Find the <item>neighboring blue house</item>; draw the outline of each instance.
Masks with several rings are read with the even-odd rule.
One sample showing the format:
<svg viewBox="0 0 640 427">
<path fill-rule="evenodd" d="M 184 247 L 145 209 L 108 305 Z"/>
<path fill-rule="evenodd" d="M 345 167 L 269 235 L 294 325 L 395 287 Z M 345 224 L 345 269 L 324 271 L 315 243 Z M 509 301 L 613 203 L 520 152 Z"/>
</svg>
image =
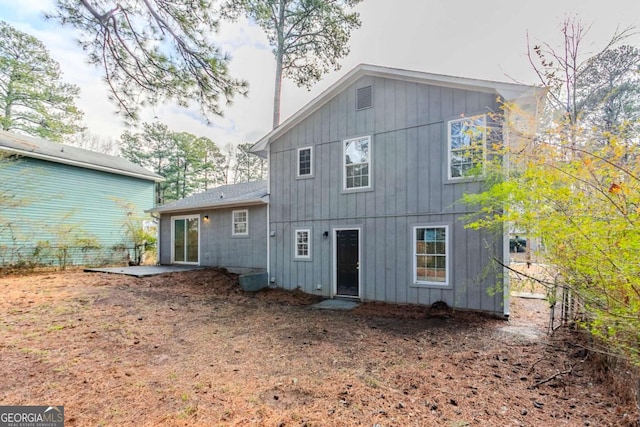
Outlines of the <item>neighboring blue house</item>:
<svg viewBox="0 0 640 427">
<path fill-rule="evenodd" d="M 55 252 L 67 246 L 73 251 L 68 261 L 75 263 L 109 262 L 108 256 L 123 256 L 123 247 L 130 247 L 124 226 L 128 218 L 145 216 L 144 211 L 154 207 L 155 184 L 165 179 L 125 159 L 93 152 L 70 146 L 7 132 L 0 131 L 0 229 L 0 265 L 30 262 L 56 263 Z M 96 253 L 98 245 L 102 251 L 100 255 L 103 259 L 97 260 L 91 255 Z M 127 210 L 129 206 L 131 216 L 127 216 Z"/>
<path fill-rule="evenodd" d="M 475 209 L 460 202 L 462 194 L 481 191 L 484 166 L 495 144 L 512 144 L 518 135 L 511 126 L 503 128 L 495 114 L 501 115 L 503 101 L 513 105 L 502 118 L 511 125 L 525 124 L 526 113 L 536 113 L 545 90 L 536 87 L 433 74 L 361 64 L 257 142 L 251 151 L 269 159 L 269 247 L 267 265 L 271 285 L 329 297 L 428 305 L 441 301 L 452 307 L 484 311 L 503 316 L 509 315 L 508 276 L 494 259 L 507 261 L 509 256 L 507 232 L 495 234 L 465 228 L 462 219 Z"/>
<path fill-rule="evenodd" d="M 240 272 L 248 270 L 266 270 L 267 260 L 267 218 L 268 195 L 266 181 L 252 182 L 220 186 L 155 208 L 151 211 L 160 215 L 159 250 L 161 264 L 185 264 L 228 268 L 231 271 Z"/>
</svg>

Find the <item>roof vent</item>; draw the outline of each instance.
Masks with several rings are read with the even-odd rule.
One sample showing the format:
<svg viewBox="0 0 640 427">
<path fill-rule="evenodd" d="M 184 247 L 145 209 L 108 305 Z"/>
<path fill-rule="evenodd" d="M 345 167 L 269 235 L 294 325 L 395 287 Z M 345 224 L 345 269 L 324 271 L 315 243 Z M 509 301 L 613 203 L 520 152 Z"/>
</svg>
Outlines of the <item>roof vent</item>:
<svg viewBox="0 0 640 427">
<path fill-rule="evenodd" d="M 371 85 L 364 87 L 357 89 L 357 99 L 356 110 L 360 110 L 372 107 L 372 86 Z"/>
</svg>

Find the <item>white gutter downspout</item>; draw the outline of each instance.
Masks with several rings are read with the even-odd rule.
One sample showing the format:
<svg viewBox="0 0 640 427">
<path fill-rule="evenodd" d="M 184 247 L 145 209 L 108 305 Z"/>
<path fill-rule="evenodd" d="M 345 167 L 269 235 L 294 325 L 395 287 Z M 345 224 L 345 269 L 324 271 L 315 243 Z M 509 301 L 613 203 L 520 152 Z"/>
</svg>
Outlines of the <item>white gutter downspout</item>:
<svg viewBox="0 0 640 427">
<path fill-rule="evenodd" d="M 267 250 L 266 254 L 267 262 L 267 286 L 270 287 L 271 283 L 270 254 L 271 239 L 270 222 L 270 205 L 271 207 L 270 198 L 270 171 L 271 167 L 270 162 L 270 151 L 268 148 L 267 153 L 267 194 L 268 200 L 266 217 L 267 227 L 266 225 Z"/>
<path fill-rule="evenodd" d="M 157 254 L 156 265 L 161 265 L 161 258 L 160 260 L 161 249 L 160 244 L 161 246 L 161 214 L 156 217 L 152 214 L 151 215 L 152 218 L 157 219 L 156 236 L 156 252 Z M 155 195 L 154 193 L 154 197 L 155 199 Z"/>
<path fill-rule="evenodd" d="M 504 264 L 502 268 L 503 280 L 503 314 L 506 319 L 509 319 L 510 313 L 510 272 L 509 267 L 511 259 L 509 242 L 510 236 L 510 223 L 504 223 L 502 233 L 503 233 L 502 240 L 502 261 Z M 509 148 L 511 148 L 510 133 L 510 112 L 508 107 L 505 111 L 506 116 L 504 122 L 507 126 L 503 126 L 503 142 L 507 148 L 505 158 L 503 159 L 506 172 L 509 173 L 510 169 Z"/>
</svg>

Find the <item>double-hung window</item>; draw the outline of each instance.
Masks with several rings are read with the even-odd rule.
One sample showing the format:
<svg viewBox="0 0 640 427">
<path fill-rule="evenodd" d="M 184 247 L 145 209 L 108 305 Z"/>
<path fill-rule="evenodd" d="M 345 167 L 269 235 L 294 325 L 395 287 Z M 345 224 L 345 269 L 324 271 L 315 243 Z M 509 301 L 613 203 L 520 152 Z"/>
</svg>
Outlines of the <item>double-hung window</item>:
<svg viewBox="0 0 640 427">
<path fill-rule="evenodd" d="M 413 278 L 415 284 L 435 285 L 448 286 L 448 226 L 413 226 Z"/>
<path fill-rule="evenodd" d="M 297 149 L 298 161 L 298 171 L 297 176 L 300 178 L 313 176 L 313 151 L 312 147 L 306 147 Z"/>
<path fill-rule="evenodd" d="M 486 119 L 486 115 L 475 116 L 454 120 L 448 122 L 448 148 L 449 170 L 449 179 L 455 179 L 482 175 L 484 171 L 484 164 L 486 153 L 486 138 L 487 132 Z"/>
<path fill-rule="evenodd" d="M 366 136 L 343 141 L 344 183 L 344 190 L 371 188 L 371 140 L 370 136 Z"/>
<path fill-rule="evenodd" d="M 248 210 L 233 210 L 232 213 L 232 236 L 248 236 Z"/>
<path fill-rule="evenodd" d="M 311 234 L 310 229 L 295 229 L 295 249 L 294 258 L 299 259 L 310 259 L 311 255 Z"/>
</svg>

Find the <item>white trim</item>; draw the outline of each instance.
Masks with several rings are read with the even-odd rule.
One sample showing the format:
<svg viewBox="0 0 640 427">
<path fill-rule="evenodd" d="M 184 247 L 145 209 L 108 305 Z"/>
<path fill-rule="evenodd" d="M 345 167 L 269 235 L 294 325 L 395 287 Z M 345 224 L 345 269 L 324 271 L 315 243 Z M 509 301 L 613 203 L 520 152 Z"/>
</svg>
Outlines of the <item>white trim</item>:
<svg viewBox="0 0 640 427">
<path fill-rule="evenodd" d="M 314 161 L 314 151 L 313 146 L 302 147 L 297 149 L 296 164 L 296 178 L 309 178 L 314 176 L 314 169 L 313 165 Z M 300 153 L 304 150 L 309 150 L 310 154 L 310 172 L 307 174 L 300 174 Z"/>
<path fill-rule="evenodd" d="M 449 224 L 429 223 L 421 223 L 419 224 L 413 224 L 410 231 L 411 249 L 412 282 L 414 286 L 425 286 L 443 288 L 451 287 L 450 280 L 451 256 Z M 416 260 L 417 254 L 417 248 L 416 229 L 420 228 L 433 229 L 440 228 L 444 228 L 445 232 L 445 281 L 441 282 L 418 280 L 417 275 L 417 264 Z"/>
<path fill-rule="evenodd" d="M 361 272 L 363 271 L 362 266 L 362 226 L 342 226 L 332 228 L 332 249 L 333 253 L 332 260 L 333 269 L 332 274 L 332 296 L 336 296 L 360 299 L 362 298 L 362 291 L 361 287 L 362 281 L 362 276 Z M 358 273 L 358 296 L 340 295 L 337 292 L 337 231 L 344 231 L 351 230 L 358 230 L 358 266 L 359 264 Z"/>
<path fill-rule="evenodd" d="M 155 213 L 166 214 L 174 212 L 179 212 L 200 211 L 204 209 L 222 209 L 226 208 L 250 206 L 263 205 L 268 205 L 269 201 L 263 196 L 262 198 L 258 199 L 238 201 L 234 201 L 219 203 L 216 202 L 212 203 L 204 203 L 195 205 L 172 207 L 168 209 L 164 209 L 163 207 L 150 209 L 145 211 Z"/>
<path fill-rule="evenodd" d="M 271 257 L 271 244 L 270 217 L 270 205 L 268 202 L 266 209 L 266 227 L 265 227 L 267 247 L 266 250 L 266 260 L 267 282 L 270 287 L 271 284 L 271 269 L 270 265 Z M 271 177 L 270 168 L 270 151 L 267 154 L 267 197 L 270 198 Z"/>
<path fill-rule="evenodd" d="M 160 265 L 162 264 L 161 259 L 162 250 L 161 245 L 161 236 L 162 218 L 161 216 L 155 217 L 152 214 L 152 218 L 153 218 L 157 220 L 156 236 L 156 265 Z M 170 241 L 172 238 L 173 232 L 170 237 Z M 171 223 L 170 225 L 170 230 L 171 228 Z M 155 200 L 155 196 L 154 194 L 154 198 Z M 170 256 L 171 258 L 171 254 L 170 252 Z"/>
<path fill-rule="evenodd" d="M 509 244 L 509 234 L 507 230 L 509 226 L 507 224 L 503 224 L 503 235 L 502 248 L 503 254 L 502 259 L 503 265 L 502 269 L 503 279 L 503 313 L 505 317 L 509 317 L 510 313 L 510 276 L 511 272 L 509 266 L 511 262 Z"/>
<path fill-rule="evenodd" d="M 234 210 L 232 211 L 232 215 L 231 228 L 232 236 L 248 236 L 249 234 L 249 210 L 247 209 L 243 209 L 239 210 Z M 235 225 L 236 223 L 235 218 L 235 214 L 237 213 L 241 213 L 244 212 L 246 220 L 245 219 L 246 225 L 246 227 L 245 232 L 236 232 L 235 229 Z"/>
<path fill-rule="evenodd" d="M 447 121 L 447 165 L 446 163 L 447 171 L 447 178 L 452 181 L 463 180 L 484 176 L 486 167 L 487 153 L 487 134 L 488 130 L 487 123 L 487 114 L 477 114 L 475 115 L 454 119 Z M 465 175 L 458 177 L 452 177 L 451 170 L 452 153 L 451 140 L 451 127 L 452 123 L 468 121 L 474 121 L 482 117 L 484 123 L 483 125 L 482 158 L 482 164 L 483 172 L 479 175 Z"/>
<path fill-rule="evenodd" d="M 294 253 L 294 259 L 299 260 L 310 260 L 312 252 L 312 234 L 310 228 L 295 228 L 294 231 L 294 239 L 293 243 Z M 298 233 L 305 232 L 307 233 L 307 255 L 300 255 L 298 251 Z"/>
<path fill-rule="evenodd" d="M 342 180 L 343 185 L 341 189 L 345 192 L 349 192 L 363 190 L 367 190 L 372 188 L 373 169 L 372 165 L 373 155 L 373 147 L 371 135 L 365 135 L 357 137 L 346 139 L 342 141 Z M 368 159 L 367 163 L 368 172 L 367 177 L 368 181 L 368 185 L 366 186 L 353 187 L 347 188 L 347 175 L 346 152 L 346 147 L 349 142 L 358 141 L 361 140 L 367 140 L 368 146 Z"/>
<path fill-rule="evenodd" d="M 200 246 L 201 236 L 201 226 L 200 228 L 201 221 L 200 214 L 194 215 L 184 215 L 172 216 L 170 217 L 171 229 L 171 234 L 170 238 L 171 244 L 171 263 L 175 264 L 200 265 L 200 256 L 201 250 Z M 175 261 L 175 221 L 183 219 L 197 219 L 198 233 L 198 258 L 197 262 L 181 261 Z M 185 258 L 186 260 L 187 242 L 186 238 L 187 234 L 185 233 Z"/>
</svg>

